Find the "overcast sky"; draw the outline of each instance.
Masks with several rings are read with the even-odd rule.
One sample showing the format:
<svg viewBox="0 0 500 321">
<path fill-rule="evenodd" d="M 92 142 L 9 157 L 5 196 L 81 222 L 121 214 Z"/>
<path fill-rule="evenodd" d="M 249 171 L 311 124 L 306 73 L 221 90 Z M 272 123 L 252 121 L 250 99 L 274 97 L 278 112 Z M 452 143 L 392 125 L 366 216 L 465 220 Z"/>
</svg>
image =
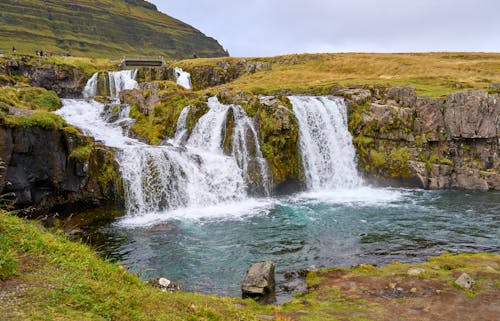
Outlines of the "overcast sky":
<svg viewBox="0 0 500 321">
<path fill-rule="evenodd" d="M 159 10 L 192 25 L 208 35 L 217 39 L 232 56 L 270 56 L 289 53 L 320 52 L 403 52 L 426 51 L 489 51 L 500 52 L 500 0 L 316 0 L 149 0 L 157 5 Z"/>
</svg>

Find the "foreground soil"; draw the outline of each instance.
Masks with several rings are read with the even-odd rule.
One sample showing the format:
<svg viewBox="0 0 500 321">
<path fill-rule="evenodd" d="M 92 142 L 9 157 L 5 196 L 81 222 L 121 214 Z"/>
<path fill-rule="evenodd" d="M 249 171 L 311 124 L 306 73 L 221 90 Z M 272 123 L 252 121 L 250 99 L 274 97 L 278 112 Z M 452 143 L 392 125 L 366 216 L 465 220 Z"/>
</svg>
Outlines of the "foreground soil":
<svg viewBox="0 0 500 321">
<path fill-rule="evenodd" d="M 282 306 L 262 306 L 248 300 L 230 299 L 183 292 L 165 293 L 148 285 L 119 265 L 105 262 L 86 246 L 69 241 L 58 231 L 46 231 L 33 222 L 28 222 L 0 211 L 0 320 L 204 320 L 428 320 L 497 320 L 500 313 L 500 254 L 447 254 L 429 259 L 427 263 L 409 265 L 396 263 L 380 268 L 364 265 L 352 268 L 337 268 L 309 273 L 306 278 L 308 289 L 293 300 Z M 475 282 L 469 290 L 461 287 L 454 281 L 466 272 Z"/>
</svg>

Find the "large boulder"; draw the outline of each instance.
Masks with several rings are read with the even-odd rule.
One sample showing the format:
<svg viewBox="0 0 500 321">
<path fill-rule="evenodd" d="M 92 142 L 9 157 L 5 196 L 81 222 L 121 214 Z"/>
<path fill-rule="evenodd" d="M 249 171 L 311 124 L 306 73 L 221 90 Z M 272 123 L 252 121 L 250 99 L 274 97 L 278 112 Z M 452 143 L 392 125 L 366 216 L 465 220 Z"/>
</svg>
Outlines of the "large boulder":
<svg viewBox="0 0 500 321">
<path fill-rule="evenodd" d="M 242 298 L 251 298 L 261 303 L 274 303 L 276 299 L 275 294 L 275 266 L 273 262 L 268 261 L 253 264 L 248 271 L 242 285 Z"/>
</svg>

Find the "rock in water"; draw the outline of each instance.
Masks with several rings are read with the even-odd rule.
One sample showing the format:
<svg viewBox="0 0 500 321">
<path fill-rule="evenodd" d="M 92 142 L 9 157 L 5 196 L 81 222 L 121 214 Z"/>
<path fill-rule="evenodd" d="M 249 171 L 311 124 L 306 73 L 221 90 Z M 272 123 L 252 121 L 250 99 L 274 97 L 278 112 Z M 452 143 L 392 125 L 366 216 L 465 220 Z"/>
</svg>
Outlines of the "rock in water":
<svg viewBox="0 0 500 321">
<path fill-rule="evenodd" d="M 471 277 L 471 276 L 466 273 L 463 273 L 454 283 L 461 287 L 466 289 L 470 289 L 472 287 L 475 282 Z"/>
<path fill-rule="evenodd" d="M 275 266 L 273 262 L 267 261 L 269 262 L 262 262 L 253 264 L 248 270 L 244 281 L 242 285 L 242 298 L 251 298 L 258 302 L 268 304 L 276 302 L 275 291 Z"/>
</svg>

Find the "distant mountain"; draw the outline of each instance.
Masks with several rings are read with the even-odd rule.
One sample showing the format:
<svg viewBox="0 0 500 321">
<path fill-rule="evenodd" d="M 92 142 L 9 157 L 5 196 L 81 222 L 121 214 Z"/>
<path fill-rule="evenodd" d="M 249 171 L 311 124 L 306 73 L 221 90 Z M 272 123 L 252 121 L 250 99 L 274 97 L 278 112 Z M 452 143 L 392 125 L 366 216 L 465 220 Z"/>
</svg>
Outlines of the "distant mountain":
<svg viewBox="0 0 500 321">
<path fill-rule="evenodd" d="M 193 27 L 158 11 L 155 5 L 141 0 L 0 0 L 0 51 L 10 51 L 14 45 L 19 52 L 34 53 L 36 49 L 83 56 L 118 58 L 124 55 L 131 56 L 163 56 L 180 59 L 194 56 L 205 57 L 227 56 L 227 53 L 215 39 L 208 37 Z"/>
</svg>

